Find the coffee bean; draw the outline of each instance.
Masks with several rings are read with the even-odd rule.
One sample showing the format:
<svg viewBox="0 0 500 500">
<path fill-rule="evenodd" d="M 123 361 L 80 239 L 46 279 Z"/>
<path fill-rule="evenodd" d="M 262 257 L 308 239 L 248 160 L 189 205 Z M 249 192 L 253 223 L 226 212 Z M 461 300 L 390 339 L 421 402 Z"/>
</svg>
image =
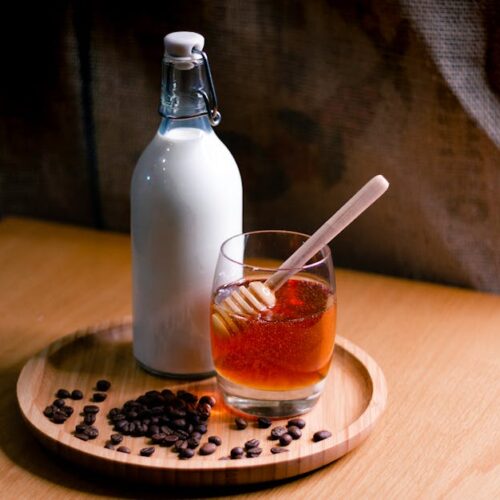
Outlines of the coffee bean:
<svg viewBox="0 0 500 500">
<path fill-rule="evenodd" d="M 211 406 L 212 407 L 214 407 L 216 403 L 216 399 L 212 396 L 205 395 L 201 397 L 199 401 L 200 404 L 207 404 Z"/>
<path fill-rule="evenodd" d="M 43 413 L 47 418 L 51 418 L 53 416 L 54 412 L 54 408 L 51 404 L 50 406 L 48 406 L 44 409 Z"/>
<path fill-rule="evenodd" d="M 95 414 L 99 412 L 99 407 L 95 405 L 87 405 L 83 407 L 83 412 L 89 414 Z"/>
<path fill-rule="evenodd" d="M 173 434 L 174 432 L 171 428 L 165 425 L 162 425 L 160 428 L 160 430 L 161 432 L 166 434 L 167 435 Z"/>
<path fill-rule="evenodd" d="M 179 458 L 183 460 L 185 459 L 189 459 L 193 457 L 195 452 L 194 451 L 193 449 L 187 448 L 185 449 L 183 449 L 179 450 Z"/>
<path fill-rule="evenodd" d="M 190 448 L 194 449 L 198 447 L 200 443 L 200 440 L 195 438 L 192 438 L 192 437 L 187 440 L 188 446 Z"/>
<path fill-rule="evenodd" d="M 210 436 L 208 439 L 209 442 L 215 444 L 216 446 L 220 446 L 222 443 L 222 439 L 218 436 Z"/>
<path fill-rule="evenodd" d="M 194 431 L 198 432 L 202 434 L 205 434 L 207 431 L 207 426 L 204 424 L 200 424 L 194 427 Z"/>
<path fill-rule="evenodd" d="M 174 450 L 177 451 L 188 448 L 188 444 L 186 440 L 178 439 L 174 444 Z"/>
<path fill-rule="evenodd" d="M 75 427 L 75 431 L 78 433 L 84 433 L 88 426 L 84 423 L 80 423 L 82 424 L 77 424 Z"/>
<path fill-rule="evenodd" d="M 95 423 L 96 419 L 96 416 L 97 415 L 88 413 L 84 415 L 84 423 L 88 425 L 91 425 Z"/>
<path fill-rule="evenodd" d="M 55 410 L 52 416 L 52 421 L 57 424 L 61 424 L 65 422 L 67 419 L 68 418 L 66 414 L 59 410 Z"/>
<path fill-rule="evenodd" d="M 123 432 L 126 427 L 127 431 L 128 431 L 128 426 L 129 426 L 128 422 L 125 420 L 120 420 L 115 423 L 114 428 L 119 432 Z"/>
<path fill-rule="evenodd" d="M 179 390 L 177 393 L 177 397 L 184 401 L 188 403 L 194 403 L 198 400 L 197 396 L 189 392 L 183 390 Z"/>
<path fill-rule="evenodd" d="M 83 399 L 84 395 L 82 391 L 77 389 L 76 389 L 72 391 L 70 395 L 71 399 L 75 400 L 79 400 Z"/>
<path fill-rule="evenodd" d="M 162 444 L 168 447 L 173 445 L 178 441 L 180 440 L 178 436 L 174 434 L 169 434 L 171 435 L 166 435 L 161 444 Z"/>
<path fill-rule="evenodd" d="M 203 444 L 199 451 L 199 454 L 202 455 L 209 455 L 215 452 L 217 448 L 217 445 L 211 442 L 206 442 L 208 443 Z"/>
<path fill-rule="evenodd" d="M 235 418 L 235 424 L 237 429 L 239 430 L 243 430 L 247 428 L 248 424 L 248 423 L 244 418 L 238 417 L 239 418 Z"/>
<path fill-rule="evenodd" d="M 98 437 L 99 433 L 98 429 L 97 428 L 92 426 L 89 426 L 85 429 L 84 434 L 86 434 L 89 438 L 90 439 L 94 439 Z"/>
<path fill-rule="evenodd" d="M 73 414 L 74 410 L 72 407 L 66 405 L 60 408 L 61 411 L 66 414 L 67 417 L 69 417 Z"/>
<path fill-rule="evenodd" d="M 84 441 L 88 441 L 90 439 L 89 436 L 83 433 L 80 433 L 78 432 L 74 434 L 75 437 L 79 439 Z"/>
<path fill-rule="evenodd" d="M 185 419 L 180 418 L 180 419 L 173 420 L 172 423 L 173 426 L 178 429 L 183 429 L 186 427 L 186 423 Z"/>
<path fill-rule="evenodd" d="M 184 439 L 184 440 L 189 438 L 189 433 L 181 429 L 178 429 L 173 432 L 182 439 Z"/>
<path fill-rule="evenodd" d="M 248 450 L 247 449 L 246 456 L 249 458 L 254 458 L 259 456 L 262 452 L 263 451 L 262 448 L 257 447 L 253 447 Z"/>
<path fill-rule="evenodd" d="M 269 418 L 265 417 L 259 417 L 257 421 L 257 424 L 259 428 L 269 428 L 272 424 L 271 420 Z"/>
<path fill-rule="evenodd" d="M 111 434 L 110 439 L 112 443 L 113 444 L 117 445 L 123 441 L 123 437 L 121 434 L 115 433 L 113 434 Z"/>
<path fill-rule="evenodd" d="M 303 419 L 299 418 L 295 418 L 288 421 L 287 426 L 294 426 L 300 428 L 298 429 L 302 429 L 306 426 L 306 422 Z"/>
<path fill-rule="evenodd" d="M 102 402 L 107 398 L 107 394 L 106 393 L 98 392 L 99 393 L 94 393 L 92 399 L 95 402 Z"/>
<path fill-rule="evenodd" d="M 283 446 L 287 446 L 291 443 L 293 439 L 291 435 L 287 433 L 280 436 L 279 441 L 280 445 Z"/>
<path fill-rule="evenodd" d="M 314 433 L 313 437 L 313 441 L 316 442 L 318 442 L 328 438 L 332 436 L 331 432 L 330 432 L 326 430 L 322 430 Z"/>
<path fill-rule="evenodd" d="M 271 449 L 271 453 L 273 454 L 277 454 L 290 451 L 286 448 L 280 447 L 272 447 Z"/>
<path fill-rule="evenodd" d="M 96 384 L 96 389 L 99 391 L 105 391 L 109 390 L 111 386 L 111 382 L 110 382 L 107 380 L 101 379 L 103 380 L 98 380 Z"/>
<path fill-rule="evenodd" d="M 245 445 L 244 444 L 246 450 L 250 449 L 251 448 L 258 447 L 260 443 L 260 441 L 256 439 L 251 439 L 246 442 Z"/>
<path fill-rule="evenodd" d="M 70 397 L 70 392 L 65 389 L 59 389 L 56 394 L 56 397 L 59 398 L 65 399 Z"/>
<path fill-rule="evenodd" d="M 165 389 L 161 391 L 161 395 L 167 400 L 171 400 L 175 398 L 175 394 L 169 389 Z"/>
<path fill-rule="evenodd" d="M 299 439 L 302 435 L 302 433 L 300 429 L 298 427 L 294 426 L 289 426 L 288 429 L 288 434 L 295 440 Z"/>
<path fill-rule="evenodd" d="M 231 459 L 240 459 L 243 457 L 244 453 L 244 449 L 241 447 L 235 447 L 231 449 L 230 455 Z"/>
<path fill-rule="evenodd" d="M 155 447 L 147 447 L 140 450 L 140 454 L 141 456 L 150 457 L 155 451 Z"/>
<path fill-rule="evenodd" d="M 125 454 L 130 454 L 131 452 L 130 448 L 129 448 L 125 446 L 119 446 L 117 449 L 118 452 L 127 453 Z"/>
<path fill-rule="evenodd" d="M 270 437 L 272 440 L 276 440 L 280 438 L 283 435 L 287 433 L 287 431 L 286 427 L 282 426 L 275 426 L 271 431 Z"/>
<path fill-rule="evenodd" d="M 114 450 L 115 448 L 113 444 L 108 442 L 108 444 L 107 442 L 104 446 L 104 448 L 111 450 Z"/>
<path fill-rule="evenodd" d="M 195 431 L 193 432 L 192 432 L 190 436 L 193 438 L 198 439 L 200 440 L 202 436 L 202 434 L 196 431 Z"/>
<path fill-rule="evenodd" d="M 61 407 L 65 406 L 65 400 L 60 398 L 53 401 L 52 406 L 56 407 L 57 408 L 63 408 Z"/>
</svg>

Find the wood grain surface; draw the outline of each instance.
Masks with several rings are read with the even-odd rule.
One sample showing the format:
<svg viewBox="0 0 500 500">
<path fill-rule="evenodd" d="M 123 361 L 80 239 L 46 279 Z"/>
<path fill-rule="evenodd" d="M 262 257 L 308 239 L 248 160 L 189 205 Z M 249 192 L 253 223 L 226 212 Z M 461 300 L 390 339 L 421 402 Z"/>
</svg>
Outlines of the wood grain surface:
<svg viewBox="0 0 500 500">
<path fill-rule="evenodd" d="M 91 325 L 130 315 L 130 274 L 129 239 L 125 236 L 21 219 L 7 219 L 0 223 L 0 395 L 0 484 L 3 499 L 36 498 L 64 499 L 101 497 L 112 498 L 178 498 L 182 497 L 295 498 L 498 498 L 500 494 L 500 358 L 500 297 L 452 288 L 337 269 L 339 312 L 338 333 L 359 345 L 375 358 L 385 373 L 390 394 L 387 408 L 374 433 L 357 449 L 330 465 L 295 479 L 257 485 L 203 489 L 140 487 L 101 477 L 59 459 L 37 444 L 16 407 L 15 385 L 21 368 L 28 359 L 48 344 L 67 333 Z"/>
<path fill-rule="evenodd" d="M 61 457 L 94 470 L 121 478 L 132 478 L 143 483 L 192 486 L 258 483 L 291 477 L 311 471 L 335 460 L 352 450 L 368 437 L 385 408 L 387 397 L 386 381 L 381 370 L 372 358 L 345 338 L 337 336 L 333 363 L 323 395 L 314 409 L 302 417 L 306 423 L 302 437 L 289 445 L 284 453 L 272 455 L 270 449 L 278 443 L 269 439 L 271 429 L 259 429 L 254 419 L 249 419 L 248 429 L 236 430 L 234 422 L 235 415 L 224 405 L 214 377 L 202 381 L 188 382 L 154 377 L 137 366 L 132 354 L 132 331 L 130 320 L 114 324 L 78 331 L 55 342 L 29 360 L 23 369 L 17 384 L 18 400 L 23 417 L 41 442 Z M 139 453 L 141 449 L 152 444 L 150 438 L 126 436 L 121 444 L 130 448 L 131 455 L 104 448 L 113 431 L 106 417 L 111 408 L 118 407 L 150 390 L 166 389 L 189 391 L 199 396 L 206 395 L 215 396 L 217 403 L 208 424 L 208 433 L 200 440 L 202 446 L 210 435 L 220 436 L 222 443 L 212 456 L 195 455 L 191 460 L 179 460 L 171 448 L 157 446 L 153 457 L 142 457 Z M 81 389 L 86 396 L 80 401 L 65 400 L 75 411 L 63 425 L 55 424 L 43 415 L 44 408 L 54 401 L 58 388 Z M 95 440 L 84 442 L 74 436 L 75 425 L 82 422 L 81 411 L 88 404 L 96 404 L 99 409 L 95 425 L 100 434 Z M 232 447 L 241 446 L 250 439 L 258 439 L 263 452 L 260 457 L 240 460 L 218 460 L 228 456 Z M 104 402 L 92 403 L 96 381 L 104 378 L 114 381 Z M 331 437 L 321 442 L 312 442 L 313 433 L 322 430 L 331 431 Z M 274 420 L 273 425 L 286 425 L 287 419 Z"/>
</svg>

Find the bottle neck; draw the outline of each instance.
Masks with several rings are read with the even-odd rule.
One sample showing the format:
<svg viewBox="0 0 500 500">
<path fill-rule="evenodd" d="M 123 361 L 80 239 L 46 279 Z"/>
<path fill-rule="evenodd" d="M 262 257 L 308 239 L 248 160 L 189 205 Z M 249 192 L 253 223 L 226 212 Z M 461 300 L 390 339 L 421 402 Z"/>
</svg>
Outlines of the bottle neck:
<svg viewBox="0 0 500 500">
<path fill-rule="evenodd" d="M 204 60 L 200 58 L 194 58 L 188 61 L 184 60 L 179 61 L 173 58 L 165 57 L 162 62 L 162 74 L 161 99 L 159 111 L 161 116 L 165 119 L 170 120 L 184 120 L 202 116 L 208 114 L 207 104 L 204 95 L 207 95 L 209 89 L 205 64 Z"/>
</svg>

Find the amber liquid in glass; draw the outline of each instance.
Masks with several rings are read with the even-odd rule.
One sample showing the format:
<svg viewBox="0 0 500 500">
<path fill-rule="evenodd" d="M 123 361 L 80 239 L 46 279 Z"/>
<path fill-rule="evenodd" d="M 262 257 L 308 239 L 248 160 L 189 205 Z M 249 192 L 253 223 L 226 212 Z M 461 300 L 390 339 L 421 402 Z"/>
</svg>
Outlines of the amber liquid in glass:
<svg viewBox="0 0 500 500">
<path fill-rule="evenodd" d="M 311 279 L 298 277 L 290 279 L 276 294 L 276 306 L 254 317 L 243 317 L 231 313 L 232 318 L 239 326 L 239 331 L 235 333 L 220 332 L 212 323 L 211 329 L 212 353 L 216 370 L 220 376 L 234 383 L 257 389 L 278 391 L 296 389 L 311 386 L 323 380 L 327 375 L 332 357 L 334 345 L 336 317 L 336 302 L 334 294 L 325 284 Z M 238 286 L 250 281 L 220 287 L 212 299 L 218 305 Z"/>
</svg>

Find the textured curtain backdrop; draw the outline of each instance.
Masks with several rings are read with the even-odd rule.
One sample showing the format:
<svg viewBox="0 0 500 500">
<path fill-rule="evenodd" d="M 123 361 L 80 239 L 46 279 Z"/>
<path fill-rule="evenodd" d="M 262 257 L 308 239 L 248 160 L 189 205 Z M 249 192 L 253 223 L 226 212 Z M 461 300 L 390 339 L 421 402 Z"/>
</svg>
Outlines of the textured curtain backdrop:
<svg viewBox="0 0 500 500">
<path fill-rule="evenodd" d="M 4 69 L 0 85 L 0 175 L 3 213 L 23 214 L 126 231 L 129 218 L 129 184 L 135 161 L 157 129 L 162 36 L 172 30 L 195 30 L 204 33 L 224 119 L 217 131 L 236 157 L 242 174 L 245 193 L 245 229 L 282 228 L 311 232 L 372 175 L 382 172 L 391 182 L 390 192 L 336 240 L 333 249 L 335 264 L 339 265 L 466 286 L 500 293 L 500 107 L 500 3 L 462 0 L 418 0 L 204 1 L 160 2 L 145 0 L 141 2 L 103 2 L 69 1 L 2 7 L 0 48 Z"/>
</svg>

